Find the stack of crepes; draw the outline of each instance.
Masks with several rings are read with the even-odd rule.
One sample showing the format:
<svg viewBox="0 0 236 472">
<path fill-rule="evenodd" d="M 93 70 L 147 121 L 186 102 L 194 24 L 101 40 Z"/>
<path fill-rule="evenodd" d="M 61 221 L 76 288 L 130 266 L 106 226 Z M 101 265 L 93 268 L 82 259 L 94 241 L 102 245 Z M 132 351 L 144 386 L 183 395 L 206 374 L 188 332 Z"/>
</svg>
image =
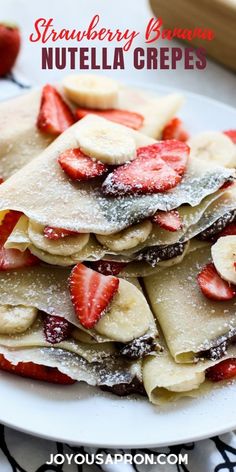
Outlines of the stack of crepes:
<svg viewBox="0 0 236 472">
<path fill-rule="evenodd" d="M 0 270 L 0 367 L 20 375 L 67 384 L 84 381 L 122 395 L 135 392 L 147 395 L 150 401 L 156 404 L 184 395 L 193 396 L 216 380 L 224 380 L 236 374 L 236 350 L 233 344 L 236 335 L 235 290 L 236 281 L 235 260 L 236 246 L 235 225 L 236 211 L 233 161 L 236 157 L 235 145 L 229 136 L 218 133 L 209 140 L 201 136 L 191 144 L 174 115 L 181 97 L 171 96 L 160 99 L 148 98 L 133 90 L 119 89 L 118 93 L 112 81 L 100 83 L 100 79 L 73 76 L 65 80 L 66 101 L 52 86 L 46 86 L 43 90 L 40 106 L 36 94 L 17 99 L 15 105 L 25 103 L 26 109 L 21 111 L 22 119 L 10 137 L 7 105 L 2 104 L 2 120 L 1 167 L 6 178 L 26 160 L 31 161 L 0 184 L 0 243 L 1 247 Z M 232 156 L 218 156 L 228 167 L 214 161 L 214 144 L 220 141 L 222 148 L 230 143 Z M 38 107 L 37 126 L 27 107 L 35 98 Z M 201 158 L 201 149 L 213 154 L 213 159 Z M 122 109 L 119 101 L 123 96 Z M 14 109 L 13 101 L 8 107 Z"/>
</svg>

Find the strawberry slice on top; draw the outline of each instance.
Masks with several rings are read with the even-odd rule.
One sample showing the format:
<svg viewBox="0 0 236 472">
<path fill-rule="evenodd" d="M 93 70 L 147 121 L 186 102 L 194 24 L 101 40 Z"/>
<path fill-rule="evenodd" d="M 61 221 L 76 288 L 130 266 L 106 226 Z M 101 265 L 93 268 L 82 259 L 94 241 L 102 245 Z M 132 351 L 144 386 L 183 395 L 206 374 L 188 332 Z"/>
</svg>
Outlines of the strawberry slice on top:
<svg viewBox="0 0 236 472">
<path fill-rule="evenodd" d="M 158 211 L 153 215 L 151 219 L 153 223 L 157 224 L 162 228 L 169 231 L 173 232 L 178 231 L 182 228 L 182 222 L 178 211 L 176 210 L 172 210 L 168 212 L 160 211 Z"/>
<path fill-rule="evenodd" d="M 37 120 L 37 126 L 40 131 L 53 135 L 57 136 L 64 132 L 69 127 L 74 124 L 75 120 L 72 112 L 69 107 L 55 88 L 48 84 L 43 87 L 40 108 Z"/>
<path fill-rule="evenodd" d="M 174 118 L 170 120 L 164 128 L 162 132 L 162 139 L 165 140 L 175 139 L 180 141 L 185 142 L 189 139 L 189 135 L 185 129 L 184 129 L 182 120 L 176 117 L 174 117 Z"/>
<path fill-rule="evenodd" d="M 137 151 L 137 157 L 132 161 L 119 167 L 106 178 L 102 186 L 103 192 L 108 195 L 145 194 L 149 194 L 168 191 L 176 186 L 181 180 L 186 169 L 190 148 L 184 143 L 174 140 L 161 141 L 151 145 L 139 148 Z"/>
<path fill-rule="evenodd" d="M 75 381 L 65 374 L 62 373 L 56 368 L 49 367 L 38 364 L 31 362 L 20 362 L 16 365 L 12 364 L 9 360 L 5 359 L 3 355 L 0 355 L 0 370 L 2 370 L 23 377 L 41 381 L 44 381 L 57 384 L 66 385 L 70 385 L 75 383 Z"/>
<path fill-rule="evenodd" d="M 97 161 L 86 155 L 78 148 L 73 149 L 69 149 L 64 152 L 59 156 L 58 161 L 60 165 L 63 170 L 72 180 L 85 181 L 101 176 L 109 170 L 106 165 L 99 161 Z"/>
<path fill-rule="evenodd" d="M 74 236 L 79 234 L 79 232 L 74 231 L 61 228 L 55 227 L 46 226 L 44 229 L 44 236 L 48 239 L 53 240 L 57 240 L 65 238 L 68 236 Z"/>
<path fill-rule="evenodd" d="M 224 134 L 228 136 L 232 141 L 235 145 L 236 143 L 236 130 L 226 130 L 228 131 L 224 131 Z"/>
<path fill-rule="evenodd" d="M 0 270 L 8 270 L 21 268 L 34 265 L 38 263 L 39 259 L 32 254 L 31 254 L 29 250 L 22 252 L 17 249 L 10 249 L 4 248 L 4 245 L 14 228 L 22 214 L 17 211 L 9 211 L 4 217 L 0 225 Z"/>
<path fill-rule="evenodd" d="M 142 126 L 144 121 L 144 117 L 140 114 L 135 112 L 131 112 L 127 110 L 115 109 L 101 110 L 80 108 L 76 110 L 76 115 L 78 119 L 81 119 L 87 115 L 91 113 L 111 121 L 117 123 L 135 130 L 139 130 Z"/>
<path fill-rule="evenodd" d="M 75 311 L 75 313 L 81 324 L 83 326 L 87 329 L 93 328 L 108 308 L 111 301 L 118 290 L 119 284 L 119 279 L 115 277 L 103 275 L 89 268 L 82 264 L 77 264 L 73 269 L 70 276 L 69 283 L 71 298 Z"/>
<path fill-rule="evenodd" d="M 235 294 L 235 288 L 229 285 L 226 281 L 221 278 L 217 272 L 213 263 L 208 263 L 202 270 L 198 275 L 197 278 L 198 283 L 203 295 L 212 300 L 219 301 L 226 301 L 234 298 Z"/>
<path fill-rule="evenodd" d="M 236 359 L 234 358 L 231 358 L 224 360 L 214 366 L 211 367 L 206 370 L 206 378 L 212 382 L 216 382 L 230 379 L 236 377 Z"/>
</svg>

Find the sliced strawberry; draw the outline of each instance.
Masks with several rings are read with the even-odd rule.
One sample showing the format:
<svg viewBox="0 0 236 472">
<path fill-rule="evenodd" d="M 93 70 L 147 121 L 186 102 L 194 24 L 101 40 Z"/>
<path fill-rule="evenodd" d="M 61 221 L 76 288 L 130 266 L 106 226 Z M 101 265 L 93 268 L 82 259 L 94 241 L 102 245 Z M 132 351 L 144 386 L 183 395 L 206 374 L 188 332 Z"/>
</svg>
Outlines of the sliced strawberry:
<svg viewBox="0 0 236 472">
<path fill-rule="evenodd" d="M 118 289 L 119 285 L 119 279 L 112 276 L 105 276 L 96 272 L 82 264 L 77 264 L 73 269 L 69 281 L 69 286 L 71 295 L 71 299 L 74 306 L 76 316 L 77 316 L 81 324 L 87 329 L 93 328 L 107 309 Z"/>
<path fill-rule="evenodd" d="M 75 231 L 54 227 L 46 226 L 44 229 L 44 236 L 49 239 L 52 240 L 58 240 L 64 238 L 68 236 L 78 235 L 80 233 Z"/>
<path fill-rule="evenodd" d="M 197 277 L 198 283 L 203 294 L 208 298 L 213 300 L 222 301 L 226 301 L 232 299 L 235 295 L 235 289 L 232 287 L 224 280 L 220 277 L 215 268 L 214 264 L 210 263 L 204 267 L 200 273 Z"/>
<path fill-rule="evenodd" d="M 70 149 L 66 151 L 59 156 L 58 161 L 64 171 L 71 179 L 75 180 L 84 181 L 101 176 L 109 170 L 106 165 L 87 156 L 78 148 L 74 149 Z"/>
<path fill-rule="evenodd" d="M 50 85 L 43 86 L 40 108 L 37 120 L 37 126 L 40 131 L 57 136 L 65 131 L 69 127 L 74 124 L 75 120 L 72 112 L 69 107 L 55 88 Z"/>
<path fill-rule="evenodd" d="M 0 225 L 0 246 L 3 246 L 7 240 L 9 236 L 13 230 L 18 221 L 22 215 L 22 213 L 17 211 L 12 210 L 6 213 Z"/>
<path fill-rule="evenodd" d="M 179 230 L 182 228 L 182 224 L 180 216 L 178 211 L 177 210 L 173 210 L 168 212 L 161 211 L 157 211 L 153 216 L 151 219 L 153 223 L 157 224 L 162 228 L 166 230 L 174 232 Z"/>
<path fill-rule="evenodd" d="M 62 373 L 56 368 L 48 367 L 30 362 L 20 362 L 16 365 L 13 365 L 12 363 L 5 359 L 3 355 L 0 355 L 0 369 L 14 374 L 20 376 L 32 379 L 53 383 L 66 385 L 70 385 L 76 382 L 68 376 Z"/>
<path fill-rule="evenodd" d="M 227 359 L 222 361 L 214 366 L 211 367 L 206 370 L 206 378 L 212 382 L 216 382 L 225 380 L 233 378 L 236 376 L 236 359 L 232 358 L 231 359 Z"/>
<path fill-rule="evenodd" d="M 108 195 L 143 194 L 164 192 L 176 186 L 180 181 L 185 170 L 189 153 L 189 147 L 185 144 L 175 140 L 169 141 L 161 141 L 152 145 L 137 149 L 137 158 L 131 162 L 119 167 L 112 173 L 108 175 L 102 186 L 103 192 Z"/>
<path fill-rule="evenodd" d="M 188 158 L 190 153 L 190 149 L 188 145 L 182 142 L 175 140 L 168 140 L 162 141 L 153 145 L 153 147 L 159 154 L 162 159 L 176 172 L 181 176 L 185 173 L 187 166 Z"/>
<path fill-rule="evenodd" d="M 229 180 L 225 182 L 220 188 L 220 190 L 224 190 L 231 187 L 235 185 L 235 181 L 234 180 L 232 181 L 233 180 Z"/>
<path fill-rule="evenodd" d="M 7 270 L 16 269 L 34 265 L 40 262 L 38 258 L 31 254 L 29 250 L 22 252 L 16 249 L 7 249 L 3 247 L 9 236 L 13 230 L 18 221 L 22 214 L 17 211 L 9 211 L 4 217 L 0 226 L 0 271 Z"/>
<path fill-rule="evenodd" d="M 91 263 L 91 267 L 96 271 L 104 275 L 112 275 L 114 276 L 119 274 L 124 267 L 126 267 L 127 263 L 112 261 L 98 260 L 100 261 L 95 261 Z"/>
<path fill-rule="evenodd" d="M 224 134 L 228 136 L 232 141 L 235 145 L 236 143 L 236 130 L 226 130 L 228 131 L 224 131 Z"/>
<path fill-rule="evenodd" d="M 217 234 L 217 240 L 220 236 L 221 237 L 232 235 L 236 235 L 236 223 L 234 222 L 232 223 L 231 223 L 224 228 L 221 232 Z"/>
<path fill-rule="evenodd" d="M 162 139 L 165 140 L 175 139 L 179 141 L 185 142 L 189 139 L 189 135 L 183 126 L 183 123 L 179 118 L 175 117 L 174 118 L 170 120 L 164 128 L 162 134 Z"/>
<path fill-rule="evenodd" d="M 91 113 L 97 115 L 113 122 L 121 124 L 135 130 L 139 130 L 142 126 L 145 118 L 141 114 L 124 110 L 119 110 L 112 109 L 101 111 L 102 110 L 78 108 L 76 111 L 77 118 L 80 119 Z"/>
<path fill-rule="evenodd" d="M 26 251 L 22 252 L 16 249 L 7 249 L 1 246 L 0 251 L 0 271 L 4 271 L 17 269 L 38 264 L 39 263 L 39 259 L 35 256 L 31 254 L 29 250 L 24 250 Z"/>
<path fill-rule="evenodd" d="M 59 343 L 65 340 L 70 336 L 71 330 L 71 326 L 69 322 L 65 319 L 63 317 L 47 315 L 45 319 L 44 320 L 44 331 L 45 337 L 48 342 L 52 344 Z"/>
<path fill-rule="evenodd" d="M 1 176 L 0 178 L 0 183 L 1 185 L 4 181 L 4 180 Z"/>
</svg>

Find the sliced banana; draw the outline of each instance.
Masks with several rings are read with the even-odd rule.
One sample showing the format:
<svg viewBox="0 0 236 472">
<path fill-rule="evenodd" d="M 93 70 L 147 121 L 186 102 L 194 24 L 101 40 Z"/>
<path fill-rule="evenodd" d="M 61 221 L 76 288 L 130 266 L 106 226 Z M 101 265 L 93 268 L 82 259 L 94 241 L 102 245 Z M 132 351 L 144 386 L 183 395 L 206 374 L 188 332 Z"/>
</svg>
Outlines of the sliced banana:
<svg viewBox="0 0 236 472">
<path fill-rule="evenodd" d="M 117 104 L 118 97 L 119 85 L 115 80 L 105 77 L 98 76 L 92 75 L 70 75 L 65 78 L 63 82 L 64 91 L 67 97 L 82 107 L 100 109 L 104 109 L 115 108 Z"/>
<path fill-rule="evenodd" d="M 24 332 L 33 324 L 36 319 L 37 315 L 37 309 L 33 307 L 28 307 L 20 305 L 18 306 L 0 305 L 0 334 L 6 334 L 10 335 L 19 334 Z"/>
<path fill-rule="evenodd" d="M 132 226 L 117 233 L 106 236 L 102 235 L 96 235 L 97 239 L 102 245 L 115 252 L 119 252 L 130 249 L 135 247 L 139 244 L 145 242 L 152 230 L 152 224 L 148 219 L 138 224 Z"/>
<path fill-rule="evenodd" d="M 131 283 L 124 280 L 120 279 L 119 288 L 118 292 L 115 296 L 111 304 L 109 311 L 107 311 L 96 325 L 95 330 L 99 333 L 115 341 L 126 343 L 145 334 L 150 326 L 150 309 L 144 296 L 140 290 Z"/>
<path fill-rule="evenodd" d="M 44 226 L 29 220 L 28 235 L 30 239 L 34 246 L 50 254 L 55 255 L 64 256 L 62 257 L 70 256 L 78 252 L 85 247 L 89 240 L 89 234 L 85 233 L 65 237 L 58 240 L 50 240 L 44 236 Z"/>
<path fill-rule="evenodd" d="M 106 164 L 113 165 L 123 164 L 124 163 L 134 159 L 136 156 L 136 144 L 131 132 L 128 129 L 107 121 L 103 123 L 95 124 L 82 128 L 78 137 L 79 146 L 85 154 Z"/>
<path fill-rule="evenodd" d="M 213 131 L 211 132 L 203 132 L 191 138 L 188 144 L 189 144 L 191 151 L 191 155 L 197 158 L 202 159 L 208 161 L 214 161 L 218 164 L 222 165 L 226 167 L 236 167 L 236 148 L 235 146 L 229 137 L 220 132 Z"/>
<path fill-rule="evenodd" d="M 217 271 L 221 277 L 230 283 L 236 284 L 236 236 L 232 235 L 220 237 L 215 244 L 211 247 L 212 258 Z"/>
</svg>

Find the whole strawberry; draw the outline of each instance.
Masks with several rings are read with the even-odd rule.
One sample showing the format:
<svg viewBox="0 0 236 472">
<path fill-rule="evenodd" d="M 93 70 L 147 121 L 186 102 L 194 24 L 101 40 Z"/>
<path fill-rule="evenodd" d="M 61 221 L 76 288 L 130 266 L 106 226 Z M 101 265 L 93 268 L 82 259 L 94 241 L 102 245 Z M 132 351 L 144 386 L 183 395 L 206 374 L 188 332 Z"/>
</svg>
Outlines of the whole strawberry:
<svg viewBox="0 0 236 472">
<path fill-rule="evenodd" d="M 15 62 L 19 52 L 21 40 L 20 36 L 20 32 L 17 26 L 9 25 L 5 23 L 0 23 L 0 77 L 7 75 L 11 70 Z"/>
</svg>

